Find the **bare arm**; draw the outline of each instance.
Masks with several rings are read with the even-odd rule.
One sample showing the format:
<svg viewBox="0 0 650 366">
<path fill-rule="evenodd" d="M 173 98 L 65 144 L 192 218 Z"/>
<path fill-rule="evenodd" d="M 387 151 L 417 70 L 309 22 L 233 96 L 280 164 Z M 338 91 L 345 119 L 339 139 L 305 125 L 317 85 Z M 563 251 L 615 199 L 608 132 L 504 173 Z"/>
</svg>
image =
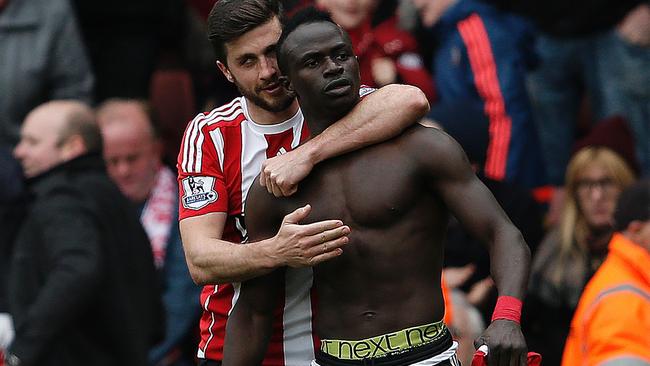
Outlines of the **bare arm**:
<svg viewBox="0 0 650 366">
<path fill-rule="evenodd" d="M 269 234 L 266 238 L 243 245 L 226 241 L 222 239 L 226 218 L 226 213 L 210 213 L 181 220 L 180 227 L 188 267 L 194 281 L 199 285 L 239 282 L 269 273 L 276 268 L 284 266 L 298 267 L 311 266 L 341 254 L 340 247 L 346 244 L 349 228 L 338 220 L 328 220 L 300 226 L 299 222 L 308 216 L 311 206 L 304 206 L 283 217 L 279 217 L 279 231 Z M 323 244 L 327 249 L 324 253 L 321 248 Z M 261 213 L 266 214 L 264 208 Z"/>
<path fill-rule="evenodd" d="M 491 193 L 475 175 L 462 149 L 451 137 L 435 129 L 422 130 L 425 127 L 417 127 L 409 147 L 421 163 L 424 174 L 432 189 L 440 195 L 447 206 L 470 234 L 487 244 L 490 254 L 491 272 L 500 296 L 511 296 L 523 300 L 528 279 L 530 252 L 521 234 L 505 214 Z M 477 342 L 487 344 L 490 350 L 488 355 L 490 365 L 526 365 L 526 344 L 518 323 L 507 320 L 494 320 Z"/>
<path fill-rule="evenodd" d="M 269 192 L 277 196 L 287 196 L 296 192 L 298 183 L 308 175 L 314 165 L 330 158 L 394 137 L 425 115 L 429 109 L 429 104 L 423 92 L 415 87 L 406 85 L 390 84 L 368 95 L 345 117 L 333 124 L 320 134 L 291 152 L 268 160 L 263 164 L 260 182 Z"/>
<path fill-rule="evenodd" d="M 238 300 L 227 323 L 223 365 L 239 365 L 244 366 L 259 365 L 264 357 L 272 333 L 273 313 L 278 297 L 281 292 L 282 278 L 285 271 L 283 267 L 268 275 L 256 278 L 242 283 Z M 279 200 L 267 194 L 263 188 L 253 184 L 247 200 L 247 208 L 250 213 L 247 217 L 247 224 L 251 240 L 256 240 L 272 235 L 281 224 L 279 218 L 282 214 Z"/>
<path fill-rule="evenodd" d="M 199 285 L 237 282 L 270 272 L 274 268 L 281 265 L 279 258 L 275 257 L 270 249 L 273 243 L 269 240 L 243 245 L 222 240 L 223 231 L 226 221 L 226 213 L 210 213 L 200 216 L 187 218 L 180 221 L 180 230 L 187 263 L 193 280 Z"/>
<path fill-rule="evenodd" d="M 280 268 L 267 275 L 256 278 L 242 283 L 239 298 L 227 323 L 224 350 L 223 366 L 240 365 L 242 366 L 261 365 L 272 334 L 273 312 L 282 288 L 284 268 Z"/>
<path fill-rule="evenodd" d="M 506 215 L 489 190 L 475 175 L 462 149 L 453 139 L 443 132 L 432 128 L 427 128 L 428 131 L 419 131 L 410 148 L 422 163 L 426 177 L 432 189 L 440 195 L 451 212 L 472 235 L 487 244 L 490 253 L 491 271 L 500 294 L 523 299 L 527 283 L 530 254 L 521 234 Z M 421 130 L 426 127 L 416 127 Z"/>
</svg>

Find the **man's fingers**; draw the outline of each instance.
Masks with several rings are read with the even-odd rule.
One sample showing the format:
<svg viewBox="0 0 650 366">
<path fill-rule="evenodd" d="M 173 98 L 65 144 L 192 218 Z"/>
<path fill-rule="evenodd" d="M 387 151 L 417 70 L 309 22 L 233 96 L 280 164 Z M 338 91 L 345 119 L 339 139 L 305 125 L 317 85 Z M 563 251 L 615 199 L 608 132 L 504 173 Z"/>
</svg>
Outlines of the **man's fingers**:
<svg viewBox="0 0 650 366">
<path fill-rule="evenodd" d="M 527 351 L 525 351 L 520 353 L 519 361 L 519 365 L 522 366 L 527 366 L 528 364 L 527 355 Z"/>
<path fill-rule="evenodd" d="M 298 185 L 296 184 L 292 184 L 294 185 L 290 185 L 285 191 L 284 190 L 285 196 L 290 196 L 296 193 L 298 188 Z"/>
<path fill-rule="evenodd" d="M 275 184 L 272 180 L 270 184 L 269 184 L 272 194 L 276 197 L 283 197 L 282 193 L 280 189 L 277 184 Z"/>
<path fill-rule="evenodd" d="M 459 287 L 465 283 L 473 274 L 475 270 L 475 265 L 470 263 L 462 267 L 448 267 L 443 270 L 445 280 L 447 284 L 450 288 L 454 288 Z"/>
<path fill-rule="evenodd" d="M 315 256 L 311 259 L 310 264 L 312 266 L 316 265 L 325 261 L 335 258 L 339 256 L 344 252 L 341 248 L 336 248 L 332 250 L 329 250 L 326 252 Z"/>
<path fill-rule="evenodd" d="M 481 346 L 486 345 L 486 347 L 487 347 L 485 339 L 484 340 L 483 336 L 479 336 L 481 337 L 476 338 L 473 343 L 474 343 L 474 347 L 477 351 Z"/>
<path fill-rule="evenodd" d="M 340 220 L 325 220 L 317 222 L 309 224 L 302 225 L 300 229 L 303 235 L 306 236 L 319 235 L 325 231 L 341 227 L 343 226 L 343 222 Z M 330 239 L 329 237 L 325 239 Z"/>
<path fill-rule="evenodd" d="M 519 354 L 515 355 L 512 357 L 510 365 L 513 366 L 527 366 L 526 352 L 520 352 Z"/>
<path fill-rule="evenodd" d="M 278 186 L 282 194 L 282 196 L 287 197 L 293 194 L 297 191 L 297 185 L 293 184 L 289 184 L 287 183 L 281 184 L 277 183 Z"/>
<path fill-rule="evenodd" d="M 272 180 L 269 175 L 266 179 L 266 188 L 269 194 L 273 194 L 273 187 Z"/>
<path fill-rule="evenodd" d="M 498 349 L 493 349 L 495 348 L 490 347 L 490 350 L 487 356 L 488 358 L 488 365 L 491 366 L 503 366 L 498 362 L 500 362 Z"/>
<path fill-rule="evenodd" d="M 260 182 L 261 186 L 267 187 L 266 186 L 268 182 L 267 181 L 269 178 L 269 172 L 267 172 L 266 161 L 265 161 L 262 166 L 260 174 Z"/>
<path fill-rule="evenodd" d="M 311 210 L 311 206 L 308 204 L 302 207 L 301 207 L 286 215 L 283 220 L 283 224 L 297 224 L 308 216 Z M 334 219 L 330 221 L 335 221 Z"/>
<path fill-rule="evenodd" d="M 337 239 L 347 236 L 350 232 L 349 227 L 345 226 L 338 227 L 313 234 L 309 239 L 308 245 L 316 247 Z M 313 254 L 315 255 L 319 253 Z"/>
</svg>

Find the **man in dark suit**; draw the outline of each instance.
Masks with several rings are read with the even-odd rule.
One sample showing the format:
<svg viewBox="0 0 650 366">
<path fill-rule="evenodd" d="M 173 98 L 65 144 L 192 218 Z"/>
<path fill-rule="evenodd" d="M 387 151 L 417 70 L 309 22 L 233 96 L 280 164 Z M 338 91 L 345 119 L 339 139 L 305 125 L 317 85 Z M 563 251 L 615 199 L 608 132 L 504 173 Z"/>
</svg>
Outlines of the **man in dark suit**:
<svg viewBox="0 0 650 366">
<path fill-rule="evenodd" d="M 163 327 L 161 300 L 150 247 L 145 233 L 126 199 L 108 178 L 101 155 L 102 140 L 91 109 L 83 104 L 73 101 L 54 101 L 39 106 L 28 115 L 21 130 L 21 141 L 14 151 L 24 170 L 31 196 L 26 215 L 14 244 L 8 284 L 9 310 L 14 320 L 15 338 L 8 348 L 5 362 L 9 365 L 146 365 L 148 351 Z"/>
</svg>

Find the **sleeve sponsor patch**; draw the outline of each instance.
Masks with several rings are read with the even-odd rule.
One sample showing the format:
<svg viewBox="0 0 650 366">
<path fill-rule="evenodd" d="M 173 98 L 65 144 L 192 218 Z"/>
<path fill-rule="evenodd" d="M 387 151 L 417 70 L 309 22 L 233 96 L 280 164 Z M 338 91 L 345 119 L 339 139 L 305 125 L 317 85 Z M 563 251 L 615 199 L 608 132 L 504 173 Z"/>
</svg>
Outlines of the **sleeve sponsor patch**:
<svg viewBox="0 0 650 366">
<path fill-rule="evenodd" d="M 215 177 L 199 176 L 190 176 L 182 179 L 183 195 L 181 199 L 183 207 L 194 210 L 198 210 L 217 200 L 219 196 L 214 187 Z"/>
<path fill-rule="evenodd" d="M 365 85 L 361 85 L 359 92 L 359 96 L 362 97 L 364 97 L 369 94 L 375 91 L 376 91 L 376 89 Z"/>
</svg>

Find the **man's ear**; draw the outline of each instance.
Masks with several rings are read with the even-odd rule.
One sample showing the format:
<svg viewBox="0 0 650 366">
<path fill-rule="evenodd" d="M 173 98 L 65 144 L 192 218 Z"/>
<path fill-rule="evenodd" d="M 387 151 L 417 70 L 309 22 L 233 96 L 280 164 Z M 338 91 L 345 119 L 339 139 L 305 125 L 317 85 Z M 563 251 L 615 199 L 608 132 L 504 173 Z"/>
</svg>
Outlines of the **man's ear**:
<svg viewBox="0 0 650 366">
<path fill-rule="evenodd" d="M 74 134 L 65 139 L 60 148 L 61 156 L 65 162 L 73 159 L 88 152 L 87 147 L 82 137 L 78 134 Z"/>
<path fill-rule="evenodd" d="M 216 61 L 216 63 L 221 72 L 222 72 L 229 82 L 234 83 L 234 79 L 232 75 L 227 66 L 220 61 Z"/>
<path fill-rule="evenodd" d="M 642 228 L 643 226 L 643 222 L 638 220 L 632 220 L 628 225 L 626 229 L 626 231 L 631 232 L 629 233 L 635 234 L 639 232 Z"/>
</svg>

